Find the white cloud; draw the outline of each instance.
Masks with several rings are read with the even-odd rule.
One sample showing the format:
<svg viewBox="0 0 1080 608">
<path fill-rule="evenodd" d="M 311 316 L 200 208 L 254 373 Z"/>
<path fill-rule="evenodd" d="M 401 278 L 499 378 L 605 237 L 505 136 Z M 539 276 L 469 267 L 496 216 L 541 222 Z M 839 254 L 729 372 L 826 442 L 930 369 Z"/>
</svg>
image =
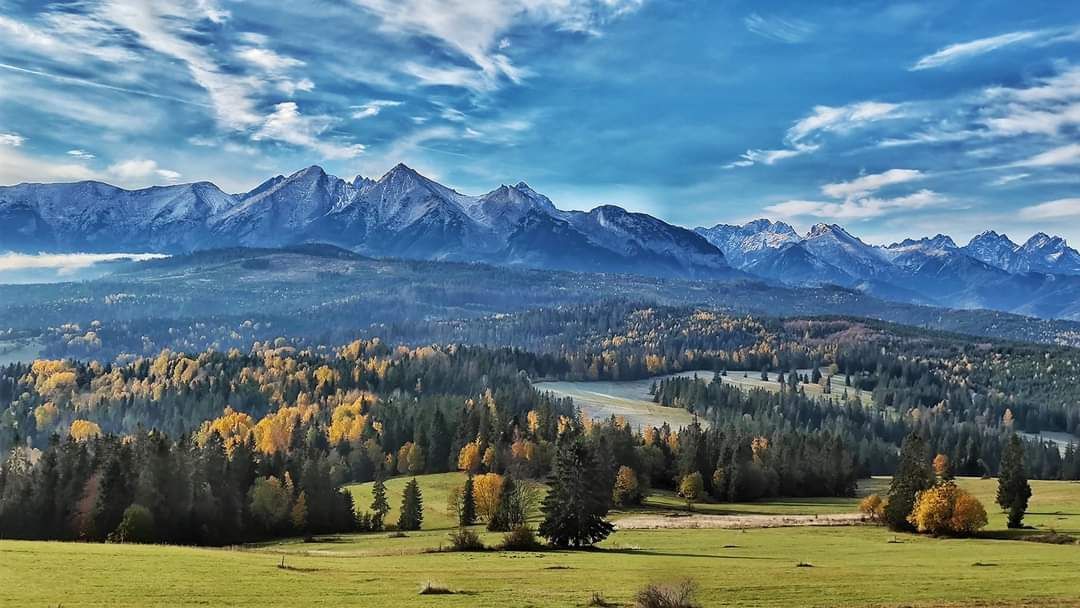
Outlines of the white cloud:
<svg viewBox="0 0 1080 608">
<path fill-rule="evenodd" d="M 404 65 L 405 71 L 427 84 L 462 86 L 477 91 L 493 90 L 503 77 L 517 83 L 528 74 L 513 64 L 510 58 L 501 52 L 507 48 L 502 34 L 515 25 L 525 23 L 553 26 L 562 30 L 595 34 L 601 26 L 613 19 L 633 11 L 642 6 L 643 0 L 352 0 L 354 4 L 380 18 L 380 29 L 393 35 L 429 37 L 442 42 L 446 47 L 467 59 L 479 70 L 463 70 L 473 73 L 470 78 L 459 70 L 422 65 L 415 63 Z"/>
<path fill-rule="evenodd" d="M 1070 144 L 1054 148 L 1015 163 L 1015 166 L 1028 167 L 1043 167 L 1080 164 L 1080 144 Z"/>
<path fill-rule="evenodd" d="M 80 160 L 87 161 L 95 159 L 96 157 L 95 155 L 86 151 L 78 149 L 67 150 L 66 154 Z"/>
<path fill-rule="evenodd" d="M 862 176 L 847 182 L 832 183 L 822 186 L 822 192 L 827 196 L 835 198 L 848 198 L 875 191 L 887 186 L 918 180 L 925 178 L 925 174 L 917 170 L 903 169 L 892 169 L 881 173 Z"/>
<path fill-rule="evenodd" d="M 304 66 L 305 62 L 294 58 L 281 55 L 272 50 L 258 47 L 243 47 L 237 51 L 237 56 L 242 60 L 271 74 L 280 74 L 294 68 Z"/>
<path fill-rule="evenodd" d="M 110 176 L 124 186 L 142 186 L 151 185 L 157 180 L 162 179 L 171 183 L 176 181 L 182 176 L 179 172 L 159 167 L 156 161 L 149 159 L 129 159 L 114 164 L 108 167 L 107 172 Z"/>
<path fill-rule="evenodd" d="M 377 116 L 384 108 L 395 107 L 403 104 L 401 101 L 389 100 L 374 100 L 358 106 L 354 106 L 355 111 L 352 115 L 352 118 L 360 120 Z"/>
<path fill-rule="evenodd" d="M 914 71 L 937 68 L 954 62 L 972 58 L 1006 47 L 1022 43 L 1029 43 L 1038 46 L 1046 46 L 1080 39 L 1080 27 L 1071 26 L 1067 27 L 1012 32 L 947 46 L 921 58 L 908 69 Z"/>
<path fill-rule="evenodd" d="M 53 162 L 47 159 L 24 155 L 13 147 L 0 146 L 0 184 L 11 184 L 23 182 L 62 182 L 94 179 L 95 175 L 90 169 L 80 164 L 68 162 Z"/>
<path fill-rule="evenodd" d="M 803 42 L 810 37 L 816 29 L 813 24 L 797 19 L 790 19 L 774 16 L 763 16 L 757 13 L 751 13 L 742 20 L 748 31 L 763 37 L 776 41 L 791 44 Z"/>
<path fill-rule="evenodd" d="M 816 134 L 827 132 L 844 133 L 878 121 L 903 117 L 902 106 L 897 104 L 873 101 L 863 101 L 837 107 L 821 105 L 814 107 L 812 113 L 796 122 L 787 132 L 788 141 L 797 142 Z"/>
<path fill-rule="evenodd" d="M 929 55 L 921 58 L 909 69 L 913 71 L 935 68 L 960 60 L 966 59 L 987 53 L 1000 48 L 1022 42 L 1032 40 L 1046 34 L 1038 31 L 1019 31 L 947 46 Z"/>
<path fill-rule="evenodd" d="M 207 92 L 219 123 L 230 129 L 241 130 L 258 124 L 261 119 L 251 95 L 261 84 L 256 78 L 226 74 L 209 53 L 209 47 L 192 42 L 187 36 L 197 21 L 204 19 L 220 22 L 228 17 L 228 13 L 207 0 L 191 3 L 174 0 L 159 0 L 155 2 L 128 2 L 120 0 L 109 0 L 98 10 L 98 18 L 134 32 L 141 44 L 158 53 L 178 60 L 185 64 L 193 79 Z"/>
<path fill-rule="evenodd" d="M 1069 218 L 1080 218 L 1080 198 L 1066 198 L 1046 202 L 1039 204 L 1026 207 L 1020 210 L 1019 215 L 1022 219 L 1029 220 L 1039 220 Z"/>
<path fill-rule="evenodd" d="M 991 184 L 995 186 L 1003 186 L 1030 177 L 1030 173 L 1021 173 L 1017 174 L 1004 175 L 994 180 Z"/>
<path fill-rule="evenodd" d="M 336 160 L 353 158 L 364 152 L 364 146 L 359 144 L 340 144 L 323 140 L 320 136 L 330 128 L 336 120 L 327 116 L 302 116 L 295 101 L 276 104 L 275 110 L 266 120 L 259 130 L 252 137 L 256 140 L 275 140 L 314 150 L 327 160 Z"/>
<path fill-rule="evenodd" d="M 745 167 L 758 164 L 772 165 L 778 161 L 799 156 L 813 152 L 819 149 L 820 145 L 802 144 L 796 144 L 792 148 L 776 149 L 751 149 L 740 155 L 740 159 L 726 165 L 722 168 L 729 169 L 739 167 Z"/>
<path fill-rule="evenodd" d="M 924 189 L 908 195 L 894 198 L 858 197 L 839 202 L 800 200 L 787 201 L 765 207 L 767 213 L 787 218 L 800 217 L 810 217 L 843 220 L 863 220 L 905 211 L 920 209 L 936 205 L 946 201 L 945 197 L 931 190 Z"/>
<path fill-rule="evenodd" d="M 0 132 L 0 145 L 4 146 L 17 147 L 21 146 L 26 140 L 23 136 L 13 133 L 4 133 Z"/>
</svg>

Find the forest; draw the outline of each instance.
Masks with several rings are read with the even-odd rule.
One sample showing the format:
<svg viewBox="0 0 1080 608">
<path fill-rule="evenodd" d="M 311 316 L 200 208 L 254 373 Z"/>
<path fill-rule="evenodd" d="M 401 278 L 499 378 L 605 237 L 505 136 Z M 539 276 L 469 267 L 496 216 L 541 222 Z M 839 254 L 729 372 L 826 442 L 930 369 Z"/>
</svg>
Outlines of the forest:
<svg viewBox="0 0 1080 608">
<path fill-rule="evenodd" d="M 223 544 L 287 534 L 315 534 L 371 526 L 370 505 L 355 505 L 339 488 L 345 483 L 456 470 L 547 480 L 565 446 L 581 442 L 598 469 L 593 481 L 607 497 L 630 476 L 642 495 L 652 488 L 678 490 L 688 476 L 700 480 L 700 493 L 731 503 L 774 496 L 851 496 L 859 476 L 894 473 L 902 440 L 913 433 L 953 462 L 958 474 L 994 475 L 1006 444 L 1020 430 L 1076 432 L 1080 415 L 1070 400 L 1080 369 L 1080 352 L 1070 348 L 968 339 L 873 321 L 839 318 L 780 319 L 729 315 L 709 309 L 637 306 L 618 303 L 487 317 L 456 332 L 512 334 L 515 346 L 413 345 L 370 337 L 333 348 L 280 337 L 222 351 L 172 352 L 109 361 L 57 359 L 5 366 L 0 374 L 0 448 L 7 455 L 0 470 L 0 533 L 6 537 L 108 539 L 134 534 L 174 543 Z M 660 404 L 688 409 L 700 420 L 686 427 L 631 428 L 623 419 L 584 420 L 571 401 L 538 391 L 531 383 L 540 379 L 638 379 L 693 369 L 699 376 L 657 381 L 653 398 Z M 1072 444 L 1063 452 L 1051 442 L 1025 440 L 1021 448 L 1031 478 L 1080 479 L 1080 457 Z M 743 390 L 709 379 L 773 372 L 784 374 L 783 391 Z M 805 394 L 811 382 L 843 393 L 840 400 L 825 400 Z M 862 403 L 858 390 L 871 392 L 873 403 Z"/>
</svg>

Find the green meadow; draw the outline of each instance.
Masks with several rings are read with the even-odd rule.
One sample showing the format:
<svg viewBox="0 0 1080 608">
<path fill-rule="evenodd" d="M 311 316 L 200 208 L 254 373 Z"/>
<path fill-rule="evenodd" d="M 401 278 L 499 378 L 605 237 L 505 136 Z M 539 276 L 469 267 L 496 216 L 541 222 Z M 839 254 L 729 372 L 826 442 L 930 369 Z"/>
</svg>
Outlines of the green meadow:
<svg viewBox="0 0 1080 608">
<path fill-rule="evenodd" d="M 990 523 L 982 538 L 958 540 L 896 534 L 872 525 L 731 530 L 719 529 L 618 530 L 594 551 L 498 552 L 460 553 L 440 552 L 455 521 L 446 512 L 446 493 L 463 478 L 458 473 L 420 477 L 425 499 L 424 530 L 397 537 L 384 533 L 341 535 L 305 542 L 299 539 L 226 549 L 78 543 L 0 541 L 0 606 L 529 606 L 540 607 L 585 606 L 595 592 L 614 605 L 632 605 L 634 593 L 646 583 L 694 580 L 701 606 L 1080 606 L 1080 545 L 1055 545 L 1017 540 L 1022 536 L 1052 530 L 1080 535 L 1080 483 L 1032 481 L 1034 492 L 1027 521 L 1035 530 L 1006 534 L 1003 517 L 993 505 L 995 480 L 962 479 L 960 483 L 980 497 L 990 513 Z M 696 505 L 694 511 L 711 514 L 828 514 L 854 511 L 858 498 Z M 644 512 L 664 515 L 685 508 L 679 498 L 661 492 L 633 511 L 612 513 L 613 519 Z M 370 484 L 349 486 L 362 510 L 370 503 Z M 388 481 L 394 522 L 404 477 Z M 447 587 L 453 594 L 434 596 L 417 593 L 427 581 Z M 884 490 L 886 478 L 865 481 L 859 493 Z M 502 535 L 482 532 L 486 544 L 495 545 Z"/>
</svg>

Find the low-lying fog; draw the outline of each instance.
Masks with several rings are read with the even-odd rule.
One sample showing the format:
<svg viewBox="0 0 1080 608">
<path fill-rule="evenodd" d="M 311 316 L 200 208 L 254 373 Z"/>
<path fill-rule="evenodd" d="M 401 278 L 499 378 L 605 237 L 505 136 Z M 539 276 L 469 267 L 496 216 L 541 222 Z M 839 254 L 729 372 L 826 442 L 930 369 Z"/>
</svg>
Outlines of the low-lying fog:
<svg viewBox="0 0 1080 608">
<path fill-rule="evenodd" d="M 102 253 L 36 254 L 0 253 L 0 284 L 20 284 L 65 282 L 86 280 L 96 278 L 113 271 L 126 262 L 140 261 L 168 257 L 160 254 Z"/>
</svg>

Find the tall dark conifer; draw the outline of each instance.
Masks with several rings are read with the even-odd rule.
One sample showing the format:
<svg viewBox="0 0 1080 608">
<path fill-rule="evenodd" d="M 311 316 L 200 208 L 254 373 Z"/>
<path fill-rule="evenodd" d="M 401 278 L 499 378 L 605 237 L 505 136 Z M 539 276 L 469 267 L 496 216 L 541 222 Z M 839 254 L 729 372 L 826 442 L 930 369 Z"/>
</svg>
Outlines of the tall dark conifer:
<svg viewBox="0 0 1080 608">
<path fill-rule="evenodd" d="M 606 538 L 613 530 L 612 524 L 604 520 L 608 510 L 610 491 L 596 482 L 598 475 L 596 460 L 582 440 L 572 440 L 567 444 L 560 446 L 552 476 L 549 482 L 550 489 L 542 504 L 544 518 L 539 528 L 539 534 L 547 539 L 556 547 L 581 547 L 590 546 Z"/>
<path fill-rule="evenodd" d="M 885 510 L 886 523 L 894 530 L 913 531 L 913 526 L 907 519 L 912 510 L 918 493 L 932 486 L 934 479 L 934 475 L 929 463 L 926 444 L 920 436 L 913 432 L 904 439 L 901 449 L 899 462 L 890 486 L 888 496 L 889 500 Z"/>
<path fill-rule="evenodd" d="M 1003 451 L 999 469 L 999 482 L 996 501 L 1002 508 L 1008 512 L 1008 528 L 1020 528 L 1032 491 L 1026 475 L 1024 460 L 1023 446 L 1018 436 L 1013 434 L 1006 445 Z"/>
</svg>

